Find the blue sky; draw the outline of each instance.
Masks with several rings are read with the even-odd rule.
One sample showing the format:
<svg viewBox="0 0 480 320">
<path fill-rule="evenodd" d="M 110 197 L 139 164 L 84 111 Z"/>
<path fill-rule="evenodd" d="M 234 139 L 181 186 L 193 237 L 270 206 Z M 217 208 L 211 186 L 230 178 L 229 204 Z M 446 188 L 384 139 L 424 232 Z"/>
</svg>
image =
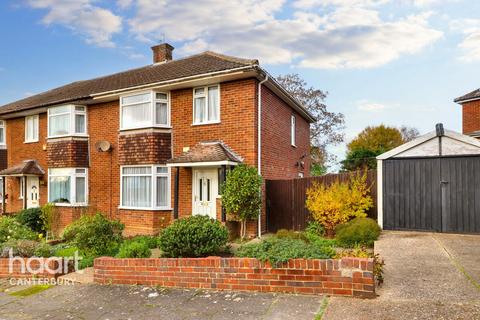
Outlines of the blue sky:
<svg viewBox="0 0 480 320">
<path fill-rule="evenodd" d="M 442 0 L 302 0 L 294 1 L 270 0 L 263 1 L 243 0 L 219 1 L 210 0 L 184 1 L 120 0 L 116 1 L 86 0 L 37 0 L 9 1 L 0 2 L 0 105 L 73 81 L 95 77 L 151 63 L 150 46 L 164 38 L 175 46 L 174 57 L 180 57 L 206 50 L 259 59 L 261 64 L 274 75 L 297 72 L 311 85 L 329 92 L 327 103 L 330 110 L 343 113 L 346 118 L 346 141 L 350 139 L 366 126 L 383 123 L 396 126 L 406 125 L 418 128 L 422 134 L 431 130 L 438 121 L 450 129 L 461 131 L 461 107 L 451 102 L 455 97 L 480 87 L 477 77 L 480 64 L 480 1 Z M 341 157 L 344 153 L 344 144 L 331 150 Z"/>
</svg>

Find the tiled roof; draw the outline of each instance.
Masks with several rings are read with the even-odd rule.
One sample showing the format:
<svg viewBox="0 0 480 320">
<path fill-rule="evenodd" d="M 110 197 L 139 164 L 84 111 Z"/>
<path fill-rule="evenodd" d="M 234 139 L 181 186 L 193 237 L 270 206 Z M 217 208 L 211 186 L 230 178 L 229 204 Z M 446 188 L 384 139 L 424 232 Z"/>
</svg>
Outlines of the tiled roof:
<svg viewBox="0 0 480 320">
<path fill-rule="evenodd" d="M 455 100 L 454 98 L 454 102 L 458 103 L 459 102 L 467 100 L 480 98 L 480 89 L 477 89 L 464 95 L 456 98 Z"/>
<path fill-rule="evenodd" d="M 10 103 L 0 107 L 0 115 L 13 112 L 21 111 L 33 108 L 88 99 L 91 95 L 115 90 L 124 89 L 132 87 L 177 79 L 233 69 L 257 65 L 259 61 L 237 58 L 219 54 L 207 51 L 203 53 L 184 58 L 151 65 L 114 74 L 93 79 L 74 82 L 30 97 Z"/>
<path fill-rule="evenodd" d="M 26 160 L 21 163 L 6 169 L 0 171 L 0 176 L 4 176 L 25 175 L 34 175 L 41 176 L 45 174 L 45 172 L 40 166 L 36 160 Z"/>
<path fill-rule="evenodd" d="M 225 144 L 221 141 L 209 141 L 207 142 L 201 142 L 192 147 L 190 150 L 168 161 L 168 163 L 186 163 L 207 162 L 230 161 L 239 163 L 244 160 L 232 150 Z"/>
</svg>

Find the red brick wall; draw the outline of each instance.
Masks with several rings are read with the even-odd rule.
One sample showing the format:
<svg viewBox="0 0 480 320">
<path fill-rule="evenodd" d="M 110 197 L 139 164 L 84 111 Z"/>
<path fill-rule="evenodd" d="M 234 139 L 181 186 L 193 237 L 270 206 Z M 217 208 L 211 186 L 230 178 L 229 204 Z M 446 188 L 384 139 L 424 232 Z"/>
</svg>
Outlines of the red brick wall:
<svg viewBox="0 0 480 320">
<path fill-rule="evenodd" d="M 23 117 L 6 120 L 6 142 L 8 150 L 7 156 L 8 162 L 8 166 L 12 166 L 20 163 L 25 160 L 32 159 L 37 160 L 40 165 L 46 172 L 48 168 L 47 163 L 47 153 L 43 148 L 44 144 L 46 147 L 47 133 L 47 114 L 43 113 L 39 115 L 39 141 L 32 143 L 24 143 L 25 137 L 25 118 Z M 22 210 L 23 201 L 19 199 L 20 191 L 19 178 L 13 177 L 6 177 L 7 184 L 6 189 L 6 193 L 8 197 L 6 208 L 6 212 L 16 212 Z M 39 200 L 42 205 L 46 203 L 48 198 L 47 189 L 47 175 L 40 178 Z"/>
<path fill-rule="evenodd" d="M 47 164 L 49 168 L 60 168 L 89 167 L 89 151 L 88 138 L 79 138 L 67 137 L 69 138 L 55 139 L 49 139 L 47 143 Z"/>
<path fill-rule="evenodd" d="M 476 131 L 480 131 L 480 99 L 475 101 L 467 102 L 462 104 L 462 117 L 463 133 L 468 134 Z"/>
<path fill-rule="evenodd" d="M 292 260 L 276 268 L 272 268 L 268 263 L 262 263 L 256 259 L 246 258 L 226 258 L 214 257 L 202 258 L 120 259 L 104 257 L 94 260 L 94 281 L 103 284 L 134 284 L 154 286 L 224 290 L 256 291 L 267 292 L 283 292 L 303 294 L 322 294 L 363 297 L 375 297 L 375 289 L 373 271 L 373 259 L 355 258 L 344 258 L 340 260 L 310 260 L 300 259 Z"/>
<path fill-rule="evenodd" d="M 171 132 L 154 132 L 130 133 L 126 132 L 121 133 L 119 137 L 119 159 L 120 165 L 154 164 L 164 163 L 171 158 L 172 153 L 171 148 Z"/>
<path fill-rule="evenodd" d="M 28 273 L 27 264 L 28 258 L 20 258 L 23 260 L 24 272 L 22 272 L 22 262 L 18 259 L 14 260 L 11 265 L 13 267 L 10 269 L 10 258 L 0 258 L 0 278 L 56 278 L 64 274 L 63 269 L 63 261 L 55 261 L 55 258 L 34 258 L 30 263 L 30 269 L 33 271 L 40 271 L 34 274 Z M 46 266 L 55 272 L 50 273 L 45 270 Z M 42 265 L 45 271 L 41 272 Z"/>
</svg>

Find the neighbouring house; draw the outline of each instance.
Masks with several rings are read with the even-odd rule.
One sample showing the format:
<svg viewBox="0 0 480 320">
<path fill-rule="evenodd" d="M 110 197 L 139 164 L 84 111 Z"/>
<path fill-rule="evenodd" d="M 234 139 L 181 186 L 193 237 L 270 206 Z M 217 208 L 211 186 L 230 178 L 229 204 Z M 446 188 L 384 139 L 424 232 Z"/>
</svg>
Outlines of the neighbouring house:
<svg viewBox="0 0 480 320">
<path fill-rule="evenodd" d="M 54 203 L 60 215 L 59 228 L 64 227 L 85 212 L 101 212 L 124 223 L 126 235 L 143 234 L 156 234 L 173 220 L 193 214 L 201 214 L 225 221 L 225 213 L 221 206 L 220 183 L 225 180 L 227 170 L 241 163 L 256 166 L 265 179 L 287 179 L 309 175 L 309 124 L 314 120 L 311 114 L 265 71 L 257 61 L 206 52 L 176 60 L 172 59 L 173 47 L 165 43 L 153 47 L 153 64 L 143 67 L 89 80 L 75 82 L 0 107 L 0 171 L 4 213 L 12 213 L 27 208 L 42 206 L 48 202 Z M 252 221 L 248 227 L 250 235 L 266 229 L 265 208 L 259 221 Z"/>
<path fill-rule="evenodd" d="M 460 104 L 462 107 L 462 122 L 463 134 L 465 134 L 476 138 L 480 138 L 480 89 L 478 89 L 456 98 L 453 102 Z"/>
</svg>

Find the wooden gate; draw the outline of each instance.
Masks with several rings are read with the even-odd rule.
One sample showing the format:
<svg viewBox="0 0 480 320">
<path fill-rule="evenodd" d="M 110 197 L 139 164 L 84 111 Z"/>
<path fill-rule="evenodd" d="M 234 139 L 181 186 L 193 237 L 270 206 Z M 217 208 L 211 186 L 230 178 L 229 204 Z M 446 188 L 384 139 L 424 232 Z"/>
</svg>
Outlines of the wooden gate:
<svg viewBox="0 0 480 320">
<path fill-rule="evenodd" d="M 267 228 L 269 232 L 275 232 L 280 229 L 287 229 L 300 231 L 305 229 L 310 219 L 310 212 L 305 208 L 306 194 L 306 190 L 315 183 L 321 183 L 325 185 L 329 185 L 336 181 L 347 181 L 351 178 L 349 173 L 342 173 L 338 174 L 330 174 L 318 177 L 301 178 L 289 180 L 266 180 L 266 198 L 267 220 Z M 377 190 L 376 183 L 376 170 L 370 170 L 367 174 L 367 182 L 370 187 L 370 194 L 374 201 L 374 205 L 368 213 L 369 217 L 376 219 L 377 214 L 376 203 L 377 198 L 376 195 Z"/>
</svg>

